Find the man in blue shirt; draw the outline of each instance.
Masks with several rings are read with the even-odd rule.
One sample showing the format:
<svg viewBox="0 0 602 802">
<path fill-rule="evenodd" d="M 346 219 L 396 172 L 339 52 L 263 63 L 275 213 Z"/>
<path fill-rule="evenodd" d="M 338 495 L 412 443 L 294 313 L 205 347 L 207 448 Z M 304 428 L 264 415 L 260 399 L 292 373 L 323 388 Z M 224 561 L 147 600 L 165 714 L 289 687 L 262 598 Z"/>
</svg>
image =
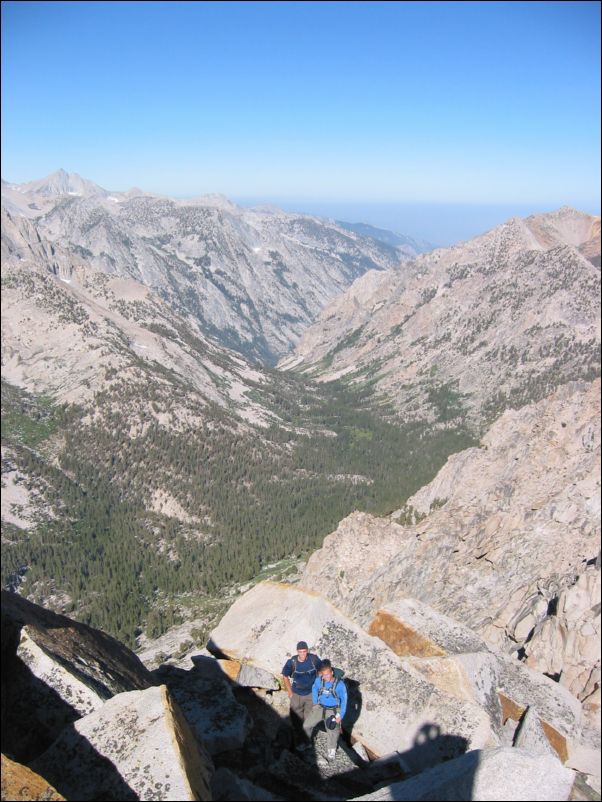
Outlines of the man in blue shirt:
<svg viewBox="0 0 602 802">
<path fill-rule="evenodd" d="M 322 660 L 322 662 L 312 688 L 312 698 L 313 706 L 312 711 L 304 721 L 303 729 L 310 741 L 314 727 L 322 721 L 325 722 L 327 737 L 328 760 L 334 760 L 341 730 L 341 722 L 345 715 L 348 697 L 344 680 L 335 676 L 330 660 Z"/>
<path fill-rule="evenodd" d="M 321 664 L 319 657 L 309 651 L 306 641 L 299 641 L 296 646 L 297 654 L 287 660 L 282 670 L 283 681 L 290 700 L 290 712 L 296 739 L 300 736 L 301 725 L 313 709 L 312 688 Z M 304 744 L 300 744 L 301 749 Z"/>
</svg>

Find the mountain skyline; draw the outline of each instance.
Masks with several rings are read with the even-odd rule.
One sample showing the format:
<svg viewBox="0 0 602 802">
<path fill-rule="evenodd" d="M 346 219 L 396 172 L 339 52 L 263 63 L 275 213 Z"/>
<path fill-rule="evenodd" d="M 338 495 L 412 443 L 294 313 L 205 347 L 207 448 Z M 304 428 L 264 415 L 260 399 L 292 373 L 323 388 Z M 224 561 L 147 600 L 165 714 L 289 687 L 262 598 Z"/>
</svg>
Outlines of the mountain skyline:
<svg viewBox="0 0 602 802">
<path fill-rule="evenodd" d="M 422 250 L 453 245 L 462 241 L 467 241 L 513 218 L 553 212 L 559 207 L 552 204 L 543 206 L 524 204 L 414 204 L 358 203 L 346 201 L 328 201 L 312 199 L 262 198 L 227 197 L 220 193 L 196 194 L 184 197 L 155 193 L 136 187 L 107 190 L 91 179 L 82 177 L 78 172 L 70 173 L 62 167 L 41 177 L 19 184 L 2 178 L 4 193 L 12 187 L 19 187 L 19 192 L 28 191 L 47 184 L 61 185 L 61 182 L 75 181 L 79 189 L 83 186 L 96 188 L 100 195 L 155 195 L 183 203 L 202 200 L 213 205 L 224 202 L 246 208 L 275 207 L 283 211 L 331 219 L 344 225 L 373 227 L 383 229 L 383 233 L 414 240 L 412 244 L 422 241 Z M 601 215 L 599 206 L 579 209 L 579 211 L 596 216 Z M 385 237 L 387 243 L 391 237 Z"/>
<path fill-rule="evenodd" d="M 337 3 L 119 3 L 9 2 L 2 3 L 2 173 L 20 183 L 59 164 L 94 177 L 102 186 L 141 185 L 157 193 L 182 196 L 220 191 L 228 196 L 367 203 L 530 204 L 533 212 L 568 204 L 594 213 L 599 209 L 600 137 L 600 9 L 598 3 L 353 3 L 344 9 Z"/>
</svg>

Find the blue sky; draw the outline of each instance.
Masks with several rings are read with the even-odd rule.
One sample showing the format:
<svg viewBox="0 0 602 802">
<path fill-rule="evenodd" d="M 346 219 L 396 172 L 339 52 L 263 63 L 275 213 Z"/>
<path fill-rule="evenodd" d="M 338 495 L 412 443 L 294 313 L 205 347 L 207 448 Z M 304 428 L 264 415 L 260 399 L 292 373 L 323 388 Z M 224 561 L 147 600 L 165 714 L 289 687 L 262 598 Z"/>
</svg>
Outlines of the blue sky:
<svg viewBox="0 0 602 802">
<path fill-rule="evenodd" d="M 179 197 L 217 191 L 238 199 L 251 198 L 310 205 L 333 204 L 461 204 L 553 208 L 567 203 L 597 213 L 600 205 L 600 6 L 598 2 L 471 3 L 292 2 L 288 3 L 2 2 L 2 177 L 16 183 L 38 178 L 60 167 L 83 175 L 112 190 L 134 186 Z"/>
</svg>

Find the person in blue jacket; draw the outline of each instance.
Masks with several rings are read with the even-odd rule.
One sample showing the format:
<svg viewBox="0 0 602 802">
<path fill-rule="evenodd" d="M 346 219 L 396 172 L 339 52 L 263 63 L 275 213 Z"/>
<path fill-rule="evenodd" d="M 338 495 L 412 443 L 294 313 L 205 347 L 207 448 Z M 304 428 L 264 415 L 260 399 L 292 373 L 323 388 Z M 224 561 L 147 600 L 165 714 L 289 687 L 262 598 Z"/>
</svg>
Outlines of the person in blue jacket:
<svg viewBox="0 0 602 802">
<path fill-rule="evenodd" d="M 346 686 L 344 680 L 335 676 L 330 660 L 326 659 L 322 662 L 312 689 L 313 710 L 304 721 L 303 729 L 310 742 L 313 731 L 316 725 L 324 721 L 327 735 L 328 760 L 334 760 L 341 730 L 341 722 L 345 715 L 348 699 Z"/>
</svg>

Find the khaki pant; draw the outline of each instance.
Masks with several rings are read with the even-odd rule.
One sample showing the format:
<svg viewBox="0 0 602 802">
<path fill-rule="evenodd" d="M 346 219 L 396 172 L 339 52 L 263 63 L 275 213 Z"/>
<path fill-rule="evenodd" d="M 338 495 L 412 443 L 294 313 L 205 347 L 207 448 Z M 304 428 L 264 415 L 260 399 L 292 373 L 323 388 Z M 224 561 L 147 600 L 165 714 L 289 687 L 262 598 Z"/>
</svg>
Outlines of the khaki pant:
<svg viewBox="0 0 602 802">
<path fill-rule="evenodd" d="M 312 694 L 302 695 L 293 693 L 290 699 L 290 714 L 292 723 L 295 742 L 300 743 L 303 741 L 303 737 L 302 726 L 304 721 L 310 714 L 313 707 Z"/>
<path fill-rule="evenodd" d="M 293 693 L 290 699 L 290 704 L 291 714 L 296 715 L 301 722 L 304 722 L 307 717 L 311 712 L 313 708 L 312 694 L 304 695 Z"/>
<path fill-rule="evenodd" d="M 316 725 L 331 715 L 339 712 L 338 708 L 325 708 L 318 704 L 314 706 L 311 712 L 304 722 L 303 729 L 308 738 L 311 740 L 312 733 Z M 341 730 L 341 725 L 339 722 L 334 730 L 326 727 L 327 739 L 327 746 L 328 750 L 337 748 L 338 741 Z"/>
</svg>

